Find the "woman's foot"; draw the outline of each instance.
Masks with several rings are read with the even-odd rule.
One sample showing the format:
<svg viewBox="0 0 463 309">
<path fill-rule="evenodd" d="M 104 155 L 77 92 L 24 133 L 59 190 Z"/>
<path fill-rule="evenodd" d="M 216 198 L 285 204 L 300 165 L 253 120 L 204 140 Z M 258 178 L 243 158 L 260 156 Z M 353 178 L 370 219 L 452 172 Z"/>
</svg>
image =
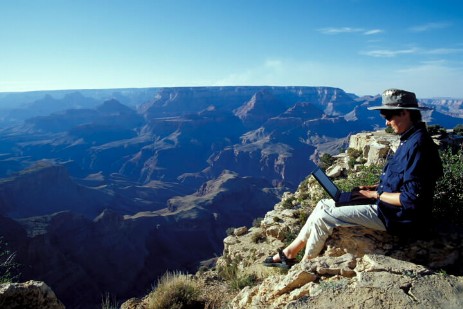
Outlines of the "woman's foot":
<svg viewBox="0 0 463 309">
<path fill-rule="evenodd" d="M 286 269 L 290 269 L 293 265 L 297 263 L 296 259 L 294 258 L 288 258 L 283 251 L 281 248 L 278 252 L 278 255 L 268 257 L 264 260 L 263 265 L 269 267 L 277 267 Z"/>
</svg>

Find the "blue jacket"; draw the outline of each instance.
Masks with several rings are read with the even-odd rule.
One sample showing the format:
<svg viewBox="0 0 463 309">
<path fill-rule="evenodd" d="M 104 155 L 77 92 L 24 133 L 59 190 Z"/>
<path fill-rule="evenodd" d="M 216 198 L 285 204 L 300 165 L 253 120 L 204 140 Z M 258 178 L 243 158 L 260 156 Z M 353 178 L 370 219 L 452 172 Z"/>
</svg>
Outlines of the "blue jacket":
<svg viewBox="0 0 463 309">
<path fill-rule="evenodd" d="M 400 144 L 395 154 L 389 160 L 386 165 L 380 178 L 378 189 L 378 193 L 387 192 L 400 192 L 400 201 L 402 206 L 398 207 L 382 201 L 378 201 L 378 209 L 379 217 L 385 225 L 387 230 L 394 234 L 408 234 L 416 232 L 427 224 L 431 214 L 435 185 L 437 180 L 442 174 L 442 164 L 437 147 L 428 133 L 424 123 L 419 123 L 401 135 Z"/>
</svg>

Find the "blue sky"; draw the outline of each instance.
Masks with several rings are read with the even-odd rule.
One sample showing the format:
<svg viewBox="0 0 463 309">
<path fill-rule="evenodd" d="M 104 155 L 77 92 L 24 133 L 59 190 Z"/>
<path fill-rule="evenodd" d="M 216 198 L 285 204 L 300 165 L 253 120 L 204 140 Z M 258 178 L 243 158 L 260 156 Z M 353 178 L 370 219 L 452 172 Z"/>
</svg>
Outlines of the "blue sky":
<svg viewBox="0 0 463 309">
<path fill-rule="evenodd" d="M 418 97 L 463 97 L 463 1 L 457 0 L 185 0 L 0 0 L 0 92 L 42 90 L 147 87 L 250 85 L 303 86 L 333 86 L 358 95 L 376 94 L 393 87 L 415 91 Z"/>
</svg>

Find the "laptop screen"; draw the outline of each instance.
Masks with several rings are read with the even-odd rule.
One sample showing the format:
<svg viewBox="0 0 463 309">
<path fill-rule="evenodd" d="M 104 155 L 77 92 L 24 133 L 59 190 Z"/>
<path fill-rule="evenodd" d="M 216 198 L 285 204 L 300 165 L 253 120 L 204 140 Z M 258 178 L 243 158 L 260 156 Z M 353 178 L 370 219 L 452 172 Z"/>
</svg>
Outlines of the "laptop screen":
<svg viewBox="0 0 463 309">
<path fill-rule="evenodd" d="M 315 171 L 311 174 L 315 177 L 328 193 L 334 200 L 337 200 L 339 193 L 340 195 L 339 190 L 335 184 L 332 181 L 321 169 L 317 167 Z"/>
</svg>

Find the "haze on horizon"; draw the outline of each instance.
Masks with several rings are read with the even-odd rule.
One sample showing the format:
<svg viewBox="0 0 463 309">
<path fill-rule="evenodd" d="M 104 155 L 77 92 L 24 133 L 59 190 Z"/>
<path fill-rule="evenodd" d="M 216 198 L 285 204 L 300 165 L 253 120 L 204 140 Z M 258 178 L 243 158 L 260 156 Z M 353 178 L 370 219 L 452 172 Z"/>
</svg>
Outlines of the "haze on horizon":
<svg viewBox="0 0 463 309">
<path fill-rule="evenodd" d="M 118 0 L 82 1 L 60 0 L 12 1 L 0 1 L 0 92 L 16 92 L 41 90 L 130 88 L 193 86 L 332 86 L 359 95 L 375 95 L 387 88 L 396 87 L 414 91 L 419 98 L 446 97 L 463 98 L 463 3 L 458 0 L 431 1 L 395 0 L 390 1 L 370 0 L 324 0 L 318 1 L 296 0 L 283 2 L 276 0 L 171 0 L 138 0 L 130 1 Z"/>
</svg>

